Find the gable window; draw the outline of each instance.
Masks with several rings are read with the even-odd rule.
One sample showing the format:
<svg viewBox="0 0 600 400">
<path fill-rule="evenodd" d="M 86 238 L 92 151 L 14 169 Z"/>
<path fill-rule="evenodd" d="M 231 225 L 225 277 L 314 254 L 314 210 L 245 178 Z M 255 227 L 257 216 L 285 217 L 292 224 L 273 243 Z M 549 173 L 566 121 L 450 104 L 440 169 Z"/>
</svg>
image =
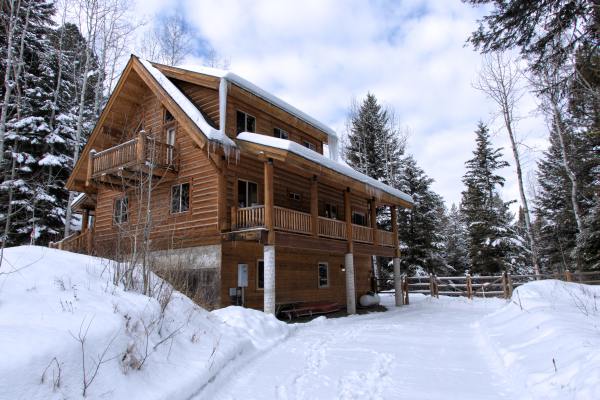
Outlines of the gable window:
<svg viewBox="0 0 600 400">
<path fill-rule="evenodd" d="M 329 286 L 328 279 L 328 264 L 325 262 L 319 262 L 318 267 L 318 287 L 321 288 L 326 288 Z"/>
<path fill-rule="evenodd" d="M 288 132 L 282 129 L 278 128 L 274 128 L 274 137 L 284 139 L 289 140 L 289 136 Z"/>
<path fill-rule="evenodd" d="M 304 142 L 303 140 L 303 145 L 307 148 L 311 150 L 316 151 L 316 146 L 311 142 L 305 140 Z"/>
<path fill-rule="evenodd" d="M 353 211 L 352 214 L 352 223 L 357 225 L 366 226 L 367 221 L 366 220 L 366 215 L 364 214 L 366 213 Z"/>
<path fill-rule="evenodd" d="M 114 223 L 117 224 L 126 223 L 128 220 L 128 199 L 127 196 L 115 199 L 114 203 L 113 218 Z"/>
<path fill-rule="evenodd" d="M 171 113 L 167 110 L 165 108 L 164 115 L 164 123 L 166 123 L 173 122 L 175 119 Z"/>
<path fill-rule="evenodd" d="M 256 118 L 246 113 L 241 111 L 237 111 L 236 120 L 237 118 L 237 133 L 246 132 L 256 132 Z"/>
<path fill-rule="evenodd" d="M 187 211 L 189 208 L 189 183 L 182 183 L 171 187 L 171 213 L 181 213 Z"/>
<path fill-rule="evenodd" d="M 290 200 L 296 201 L 300 201 L 301 199 L 301 194 L 296 192 L 290 192 L 288 193 Z"/>
<path fill-rule="evenodd" d="M 257 263 L 257 289 L 264 289 L 264 261 L 262 260 L 258 260 Z"/>
<path fill-rule="evenodd" d="M 242 208 L 247 207 L 254 206 L 258 204 L 258 187 L 256 183 L 244 180 L 238 180 L 238 207 Z"/>
<path fill-rule="evenodd" d="M 332 219 L 337 219 L 338 213 L 337 206 L 332 204 L 327 203 L 325 206 L 325 217 Z"/>
</svg>

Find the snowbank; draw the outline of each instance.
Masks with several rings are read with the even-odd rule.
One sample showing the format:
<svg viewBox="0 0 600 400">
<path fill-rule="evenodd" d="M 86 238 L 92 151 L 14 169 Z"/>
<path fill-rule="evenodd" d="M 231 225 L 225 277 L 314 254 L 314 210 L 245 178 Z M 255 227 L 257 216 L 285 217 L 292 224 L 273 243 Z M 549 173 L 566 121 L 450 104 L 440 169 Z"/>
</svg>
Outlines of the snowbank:
<svg viewBox="0 0 600 400">
<path fill-rule="evenodd" d="M 496 364 L 498 371 L 504 373 L 512 381 L 520 384 L 524 392 L 537 399 L 600 399 L 600 287 L 550 280 L 529 283 L 516 289 L 511 302 L 497 311 L 483 318 L 476 326 L 479 332 L 481 348 L 488 352 L 491 361 Z"/>
<path fill-rule="evenodd" d="M 24 246 L 6 249 L 0 273 L 0 399 L 57 399 L 82 397 L 84 380 L 88 383 L 87 398 L 120 399 L 187 399 L 196 393 L 223 368 L 241 355 L 249 356 L 285 337 L 289 326 L 255 311 L 236 308 L 209 313 L 178 292 L 162 291 L 153 298 L 134 293 L 112 284 L 110 261 L 41 247 Z M 85 360 L 85 379 L 83 364 Z"/>
</svg>

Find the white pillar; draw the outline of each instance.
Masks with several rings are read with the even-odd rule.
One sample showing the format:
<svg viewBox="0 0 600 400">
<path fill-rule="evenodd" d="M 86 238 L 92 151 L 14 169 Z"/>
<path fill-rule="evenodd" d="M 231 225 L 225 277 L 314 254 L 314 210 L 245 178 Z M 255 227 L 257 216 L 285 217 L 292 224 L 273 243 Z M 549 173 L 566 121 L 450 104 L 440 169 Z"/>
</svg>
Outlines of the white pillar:
<svg viewBox="0 0 600 400">
<path fill-rule="evenodd" d="M 346 284 L 347 306 L 347 314 L 356 314 L 356 301 L 355 290 L 354 269 L 353 254 L 348 252 L 345 256 L 345 268 Z"/>
<path fill-rule="evenodd" d="M 276 299 L 275 286 L 275 245 L 265 245 L 263 250 L 264 254 L 263 256 L 264 262 L 264 312 L 270 314 L 275 314 L 276 308 L 276 304 L 275 297 Z"/>
<path fill-rule="evenodd" d="M 403 302 L 402 299 L 401 273 L 400 264 L 400 257 L 393 257 L 394 277 L 395 299 L 395 306 L 401 306 Z"/>
</svg>

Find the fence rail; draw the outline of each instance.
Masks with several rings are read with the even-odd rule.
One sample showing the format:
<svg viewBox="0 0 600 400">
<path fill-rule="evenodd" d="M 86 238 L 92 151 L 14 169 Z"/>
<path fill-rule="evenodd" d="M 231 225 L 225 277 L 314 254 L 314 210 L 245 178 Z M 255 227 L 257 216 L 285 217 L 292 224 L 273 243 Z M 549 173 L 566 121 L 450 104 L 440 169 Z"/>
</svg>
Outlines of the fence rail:
<svg viewBox="0 0 600 400">
<path fill-rule="evenodd" d="M 492 276 L 437 276 L 432 274 L 428 276 L 415 276 L 409 277 L 402 274 L 401 283 L 403 303 L 408 305 L 409 293 L 418 293 L 437 297 L 441 295 L 450 296 L 461 296 L 470 298 L 477 297 L 492 297 L 511 298 L 514 288 L 529 282 L 542 279 L 555 279 L 572 282 L 595 285 L 600 285 L 600 271 L 582 272 L 573 272 L 568 271 L 560 274 L 518 275 L 505 274 Z M 375 279 L 374 286 L 377 291 L 388 291 L 394 289 L 394 283 L 392 279 Z"/>
</svg>

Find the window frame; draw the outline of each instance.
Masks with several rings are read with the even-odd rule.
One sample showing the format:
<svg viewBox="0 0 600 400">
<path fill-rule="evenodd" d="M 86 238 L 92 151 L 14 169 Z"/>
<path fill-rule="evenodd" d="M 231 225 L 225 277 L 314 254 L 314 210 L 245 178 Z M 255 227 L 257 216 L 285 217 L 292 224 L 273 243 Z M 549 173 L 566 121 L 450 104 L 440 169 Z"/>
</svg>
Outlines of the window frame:
<svg viewBox="0 0 600 400">
<path fill-rule="evenodd" d="M 339 209 L 337 204 L 329 203 L 325 203 L 325 210 L 324 208 L 325 217 L 330 219 L 337 220 L 338 220 L 339 213 Z M 335 211 L 335 216 L 332 216 L 332 211 Z"/>
<path fill-rule="evenodd" d="M 264 291 L 264 259 L 257 259 L 256 264 L 256 290 L 259 291 Z M 260 280 L 260 263 L 262 263 L 262 273 L 263 271 L 262 278 L 262 282 L 263 284 L 261 288 L 259 284 Z"/>
<path fill-rule="evenodd" d="M 253 115 L 247 112 L 240 110 L 236 110 L 236 128 L 237 132 L 236 135 L 242 132 L 247 132 L 256 133 L 256 125 L 257 118 Z M 239 131 L 238 122 L 238 118 L 239 114 L 243 114 L 244 116 L 244 130 Z M 254 121 L 254 128 L 252 131 L 248 129 L 248 117 L 251 117 Z"/>
<path fill-rule="evenodd" d="M 166 150 L 167 152 L 166 157 L 167 155 L 167 163 L 170 164 L 174 161 L 174 149 L 176 144 L 177 136 L 177 130 L 175 124 L 170 124 L 172 125 L 167 126 L 165 132 L 165 142 L 167 146 Z M 171 136 L 173 143 L 170 143 Z"/>
<path fill-rule="evenodd" d="M 113 225 L 121 225 L 129 223 L 129 200 L 127 195 L 123 195 L 118 197 L 114 199 L 113 204 L 113 215 L 112 217 L 113 221 Z M 117 204 L 119 204 L 119 213 L 117 219 Z M 125 209 L 125 213 L 123 213 L 123 206 L 124 202 L 126 204 Z M 123 220 L 123 216 L 125 216 L 125 220 Z"/>
<path fill-rule="evenodd" d="M 317 271 L 318 287 L 319 289 L 328 288 L 330 287 L 329 272 L 329 267 L 328 262 L 320 261 L 319 261 L 317 265 L 318 266 Z M 326 282 L 323 286 L 321 283 L 321 267 L 324 266 L 325 268 L 326 273 L 325 278 Z"/>
<path fill-rule="evenodd" d="M 290 201 L 297 202 L 301 202 L 302 200 L 302 194 L 298 192 L 292 191 L 288 191 L 288 198 Z"/>
<path fill-rule="evenodd" d="M 239 208 L 246 208 L 255 206 L 260 205 L 259 192 L 259 187 L 258 183 L 247 179 L 239 178 L 237 180 L 236 190 L 238 191 L 237 198 L 237 205 L 235 205 Z M 255 205 L 247 204 L 243 207 L 240 206 L 239 189 L 239 183 L 241 182 L 245 182 L 246 186 L 245 193 L 246 200 L 248 200 L 249 194 L 249 183 L 256 185 L 256 203 Z"/>
<path fill-rule="evenodd" d="M 363 226 L 368 226 L 367 216 L 366 212 L 360 211 L 352 210 L 351 220 L 354 225 Z M 362 218 L 363 222 L 364 223 L 357 223 L 355 220 L 355 216 L 359 216 Z"/>
<path fill-rule="evenodd" d="M 303 139 L 303 146 L 311 150 L 316 152 L 317 150 L 317 148 L 315 144 L 307 140 Z"/>
<path fill-rule="evenodd" d="M 276 138 L 284 139 L 285 140 L 289 140 L 289 132 L 283 129 L 278 127 L 274 127 L 273 132 L 273 136 Z M 281 137 L 284 136 L 286 137 Z"/>
<path fill-rule="evenodd" d="M 179 215 L 184 214 L 189 212 L 191 208 L 191 184 L 188 180 L 184 182 L 182 182 L 175 184 L 171 185 L 170 196 L 170 201 L 169 206 L 171 215 Z M 174 211 L 173 208 L 173 194 L 174 196 L 173 189 L 178 186 L 181 187 L 186 184 L 188 187 L 188 202 L 186 210 L 181 211 L 181 194 L 182 192 L 180 188 L 179 211 Z"/>
</svg>

